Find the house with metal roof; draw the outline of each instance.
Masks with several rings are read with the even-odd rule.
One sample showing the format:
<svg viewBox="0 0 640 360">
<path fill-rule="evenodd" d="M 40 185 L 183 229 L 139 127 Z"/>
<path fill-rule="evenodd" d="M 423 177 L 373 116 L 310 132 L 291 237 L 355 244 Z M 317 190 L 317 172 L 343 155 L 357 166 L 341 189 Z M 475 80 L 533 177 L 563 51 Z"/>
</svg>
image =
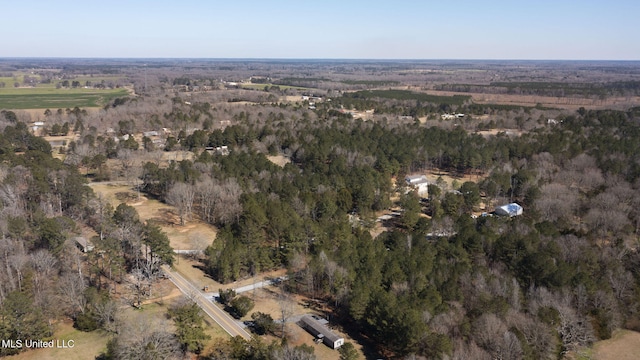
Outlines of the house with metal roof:
<svg viewBox="0 0 640 360">
<path fill-rule="evenodd" d="M 326 323 L 326 320 L 322 322 L 314 316 L 306 315 L 301 318 L 299 323 L 301 327 L 310 333 L 319 341 L 320 340 L 333 349 L 337 349 L 344 344 L 344 338 L 339 336 L 329 329 L 323 322 Z"/>
<path fill-rule="evenodd" d="M 428 187 L 429 183 L 427 177 L 424 175 L 416 175 L 412 176 L 408 176 L 404 179 L 408 187 L 416 190 L 419 196 L 424 197 L 428 196 Z"/>
<path fill-rule="evenodd" d="M 523 209 L 519 204 L 515 203 L 512 203 L 504 205 L 495 208 L 495 215 L 514 217 L 514 216 L 518 216 L 523 214 Z"/>
</svg>

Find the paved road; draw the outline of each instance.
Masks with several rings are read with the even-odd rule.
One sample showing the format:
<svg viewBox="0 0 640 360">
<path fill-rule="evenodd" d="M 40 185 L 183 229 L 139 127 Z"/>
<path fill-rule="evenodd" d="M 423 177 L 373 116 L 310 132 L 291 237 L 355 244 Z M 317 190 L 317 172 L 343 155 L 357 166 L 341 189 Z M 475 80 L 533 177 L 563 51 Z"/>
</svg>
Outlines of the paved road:
<svg viewBox="0 0 640 360">
<path fill-rule="evenodd" d="M 175 286 L 188 297 L 192 298 L 201 309 L 228 333 L 233 337 L 240 336 L 247 340 L 251 340 L 251 335 L 243 328 L 243 324 L 235 320 L 223 310 L 219 308 L 212 302 L 212 298 L 208 297 L 178 273 L 172 270 L 167 266 L 163 266 L 162 269 Z M 100 184 L 105 185 L 131 185 L 131 181 L 109 181 L 107 182 L 98 182 L 88 184 L 90 185 L 96 185 Z"/>
<path fill-rule="evenodd" d="M 196 288 L 177 272 L 173 271 L 167 266 L 163 266 L 164 271 L 172 282 L 186 295 L 194 300 L 198 306 L 230 335 L 234 337 L 237 336 L 241 336 L 246 340 L 250 340 L 251 336 L 242 326 L 239 322 L 234 319 L 224 311 L 216 306 L 211 300 L 211 298 L 207 298 L 200 290 Z"/>
</svg>

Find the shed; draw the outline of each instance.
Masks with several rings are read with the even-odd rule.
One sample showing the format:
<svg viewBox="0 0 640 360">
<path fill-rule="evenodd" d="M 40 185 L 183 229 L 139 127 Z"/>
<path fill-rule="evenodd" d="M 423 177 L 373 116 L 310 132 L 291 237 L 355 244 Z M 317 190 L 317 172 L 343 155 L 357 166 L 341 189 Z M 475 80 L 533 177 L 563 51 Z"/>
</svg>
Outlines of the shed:
<svg viewBox="0 0 640 360">
<path fill-rule="evenodd" d="M 300 326 L 310 333 L 315 337 L 320 340 L 321 339 L 325 344 L 333 349 L 337 349 L 344 344 L 344 338 L 343 338 L 336 334 L 328 328 L 322 323 L 320 321 L 309 315 L 306 315 L 301 318 L 300 322 Z"/>
<path fill-rule="evenodd" d="M 80 236 L 74 238 L 74 240 L 76 244 L 80 249 L 82 251 L 86 253 L 94 250 L 94 245 L 88 240 L 84 237 Z"/>
<path fill-rule="evenodd" d="M 495 213 L 496 215 L 513 217 L 515 216 L 522 215 L 523 211 L 523 209 L 519 204 L 515 203 L 511 203 L 509 204 L 504 205 L 497 207 L 496 206 Z"/>
</svg>

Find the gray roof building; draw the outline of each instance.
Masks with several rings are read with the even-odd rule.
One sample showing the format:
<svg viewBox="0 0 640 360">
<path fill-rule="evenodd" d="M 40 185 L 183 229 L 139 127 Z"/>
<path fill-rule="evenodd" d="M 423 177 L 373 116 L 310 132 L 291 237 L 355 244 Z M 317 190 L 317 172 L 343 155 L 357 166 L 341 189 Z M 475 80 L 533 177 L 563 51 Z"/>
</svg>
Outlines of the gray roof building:
<svg viewBox="0 0 640 360">
<path fill-rule="evenodd" d="M 333 332 L 317 319 L 310 315 L 306 315 L 301 318 L 300 322 L 300 326 L 306 330 L 318 339 L 321 339 L 325 344 L 333 349 L 337 349 L 344 344 L 344 338 L 341 337 Z"/>
</svg>

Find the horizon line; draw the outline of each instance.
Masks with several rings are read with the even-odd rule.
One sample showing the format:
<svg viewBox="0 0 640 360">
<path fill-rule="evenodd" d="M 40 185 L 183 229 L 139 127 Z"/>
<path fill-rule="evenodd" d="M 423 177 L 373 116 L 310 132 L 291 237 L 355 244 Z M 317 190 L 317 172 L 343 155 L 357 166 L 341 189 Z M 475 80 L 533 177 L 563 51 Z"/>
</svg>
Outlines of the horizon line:
<svg viewBox="0 0 640 360">
<path fill-rule="evenodd" d="M 488 58 L 484 59 L 480 58 L 316 58 L 260 57 L 103 57 L 43 56 L 0 56 L 0 60 L 31 60 L 35 59 L 40 60 L 194 60 L 237 61 L 369 61 L 392 62 L 402 62 L 415 61 L 419 62 L 430 61 L 470 61 L 474 62 L 483 61 L 501 61 L 514 62 L 518 61 L 531 62 L 640 62 L 640 59 L 555 59 L 551 58 L 547 59 L 531 59 L 505 58 L 501 59 L 495 58 Z"/>
</svg>

